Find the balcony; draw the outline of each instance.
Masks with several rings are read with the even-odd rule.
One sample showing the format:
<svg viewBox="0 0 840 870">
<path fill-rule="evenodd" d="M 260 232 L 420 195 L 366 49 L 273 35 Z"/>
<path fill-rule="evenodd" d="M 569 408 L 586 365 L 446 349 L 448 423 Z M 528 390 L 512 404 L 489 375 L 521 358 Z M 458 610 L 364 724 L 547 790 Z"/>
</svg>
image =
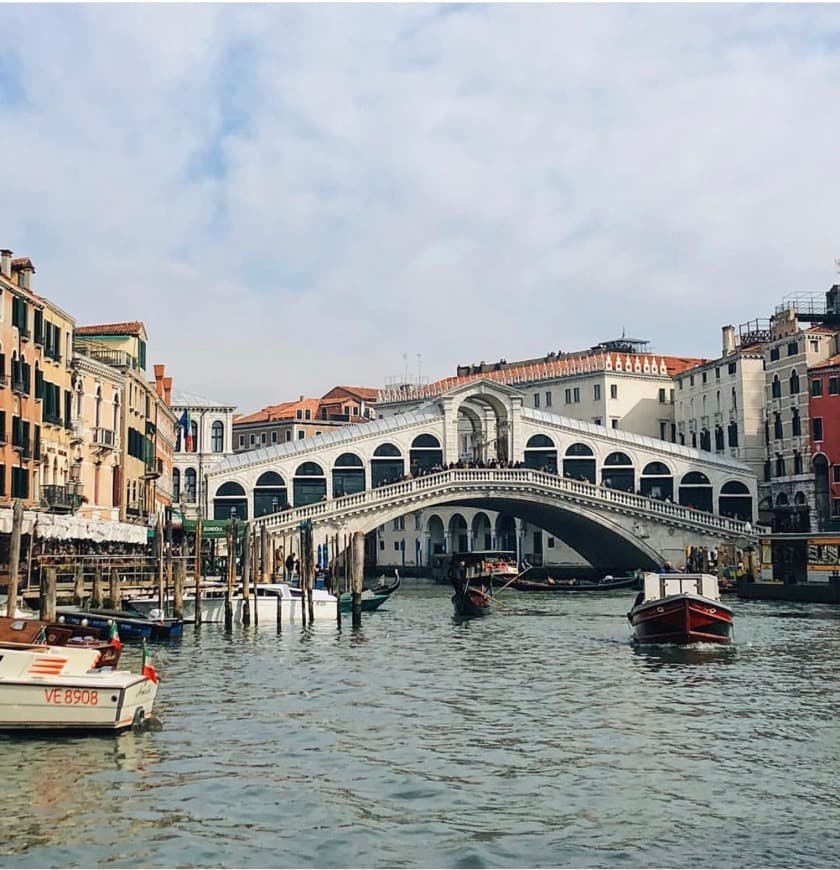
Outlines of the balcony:
<svg viewBox="0 0 840 870">
<path fill-rule="evenodd" d="M 13 391 L 24 394 L 28 394 L 28 388 L 26 383 L 24 379 L 20 378 L 12 378 L 12 387 Z"/>
<path fill-rule="evenodd" d="M 34 338 L 34 343 L 39 346 L 43 347 L 45 342 L 44 341 L 44 333 L 41 331 L 36 331 Z"/>
<path fill-rule="evenodd" d="M 61 512 L 74 512 L 82 499 L 79 492 L 80 484 L 71 483 L 67 485 L 45 485 L 41 487 L 41 500 L 48 511 Z"/>
<path fill-rule="evenodd" d="M 74 348 L 77 353 L 90 357 L 90 358 L 115 368 L 126 369 L 137 369 L 139 368 L 137 359 L 125 351 L 95 346 L 78 343 Z M 55 358 L 60 359 L 60 353 Z"/>
<path fill-rule="evenodd" d="M 113 449 L 115 445 L 115 435 L 114 430 L 100 427 L 95 427 L 93 430 L 93 444 L 99 447 Z"/>
<path fill-rule="evenodd" d="M 29 328 L 25 326 L 18 326 L 20 339 L 28 341 L 31 336 L 31 332 Z"/>
</svg>

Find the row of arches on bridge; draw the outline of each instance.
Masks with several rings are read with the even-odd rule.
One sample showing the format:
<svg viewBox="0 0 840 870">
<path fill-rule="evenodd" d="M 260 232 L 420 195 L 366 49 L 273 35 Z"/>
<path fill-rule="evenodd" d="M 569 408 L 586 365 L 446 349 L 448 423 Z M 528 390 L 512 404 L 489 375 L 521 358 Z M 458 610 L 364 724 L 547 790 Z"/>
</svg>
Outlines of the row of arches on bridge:
<svg viewBox="0 0 840 870">
<path fill-rule="evenodd" d="M 682 505 L 720 514 L 752 520 L 752 500 L 748 487 L 740 481 L 728 481 L 722 485 L 715 506 L 713 486 L 706 475 L 697 471 L 688 472 L 679 479 L 675 494 L 675 475 L 665 463 L 658 461 L 647 463 L 637 477 L 637 470 L 629 456 L 621 452 L 613 452 L 606 457 L 600 470 L 602 484 L 607 487 L 662 500 L 676 501 Z M 254 516 L 259 517 L 293 506 L 310 504 L 331 496 L 338 497 L 364 491 L 368 485 L 368 471 L 360 457 L 350 452 L 339 455 L 329 473 L 319 463 L 312 461 L 301 463 L 288 483 L 277 471 L 266 471 L 257 480 L 252 492 Z M 376 448 L 370 461 L 369 481 L 371 488 L 402 479 L 406 474 L 405 457 L 395 444 L 385 443 Z M 412 475 L 427 473 L 443 467 L 441 444 L 435 436 L 424 434 L 414 439 L 409 454 L 409 470 Z M 214 497 L 214 515 L 218 520 L 235 516 L 248 519 L 249 499 L 244 487 L 235 481 L 221 484 Z M 574 443 L 566 449 L 562 463 L 562 472 L 565 477 L 596 483 L 596 460 L 592 448 L 582 443 Z M 524 454 L 524 466 L 558 474 L 558 451 L 547 435 L 535 435 L 529 439 Z"/>
</svg>

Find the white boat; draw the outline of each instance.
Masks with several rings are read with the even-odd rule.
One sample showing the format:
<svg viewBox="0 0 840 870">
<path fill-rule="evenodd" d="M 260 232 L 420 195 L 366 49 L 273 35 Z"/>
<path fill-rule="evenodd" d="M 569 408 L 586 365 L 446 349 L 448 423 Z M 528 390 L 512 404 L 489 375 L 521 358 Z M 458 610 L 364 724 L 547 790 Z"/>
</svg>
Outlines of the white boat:
<svg viewBox="0 0 840 870">
<path fill-rule="evenodd" d="M 286 583 L 258 584 L 249 597 L 251 622 L 255 622 L 254 607 L 256 601 L 256 621 L 261 624 L 277 625 L 278 602 L 281 608 L 280 615 L 281 623 L 303 622 L 301 590 Z M 201 595 L 201 617 L 203 623 L 224 623 L 226 587 L 222 585 L 213 585 L 203 588 Z M 313 589 L 313 615 L 316 620 L 336 619 L 337 598 L 323 589 Z M 133 608 L 152 617 L 155 611 L 159 612 L 159 601 L 157 597 L 133 598 L 129 602 Z M 239 587 L 231 599 L 234 622 L 242 622 L 244 600 Z M 195 619 L 195 594 L 191 591 L 184 594 L 184 619 L 188 621 Z M 165 602 L 167 612 L 171 607 L 171 599 Z"/>
<path fill-rule="evenodd" d="M 2 642 L 0 646 L 0 730 L 31 731 L 46 729 L 56 731 L 117 731 L 141 724 L 152 712 L 157 689 L 156 675 L 148 676 L 105 667 L 96 668 L 101 650 L 92 647 L 51 646 L 34 643 Z"/>
</svg>

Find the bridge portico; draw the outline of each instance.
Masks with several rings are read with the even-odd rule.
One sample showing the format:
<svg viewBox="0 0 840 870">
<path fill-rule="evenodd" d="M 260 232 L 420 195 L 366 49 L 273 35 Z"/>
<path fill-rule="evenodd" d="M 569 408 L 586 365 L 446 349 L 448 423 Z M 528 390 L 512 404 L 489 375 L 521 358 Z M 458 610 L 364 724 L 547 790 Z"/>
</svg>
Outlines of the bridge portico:
<svg viewBox="0 0 840 870">
<path fill-rule="evenodd" d="M 226 520 L 231 514 L 231 498 L 236 498 L 235 515 L 278 532 L 292 530 L 304 518 L 332 527 L 368 532 L 398 516 L 437 505 L 457 503 L 512 513 L 564 540 L 595 565 L 636 564 L 650 566 L 672 551 L 683 551 L 685 544 L 714 546 L 724 539 L 749 535 L 756 504 L 756 479 L 747 466 L 722 456 L 525 407 L 521 390 L 484 379 L 462 385 L 412 411 L 304 439 L 234 455 L 214 469 L 206 482 L 213 517 Z M 471 431 L 477 457 L 467 468 L 460 438 L 465 428 Z"/>
</svg>

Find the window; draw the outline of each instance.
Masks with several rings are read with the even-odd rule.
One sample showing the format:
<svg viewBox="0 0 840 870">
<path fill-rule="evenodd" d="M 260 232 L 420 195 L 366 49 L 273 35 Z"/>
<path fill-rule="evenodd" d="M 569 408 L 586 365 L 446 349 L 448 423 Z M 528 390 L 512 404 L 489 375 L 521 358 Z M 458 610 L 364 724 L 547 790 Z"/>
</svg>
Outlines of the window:
<svg viewBox="0 0 840 870">
<path fill-rule="evenodd" d="M 242 448 L 245 446 L 245 436 L 241 434 L 239 436 L 239 447 Z"/>
<path fill-rule="evenodd" d="M 535 392 L 534 397 L 534 408 L 540 408 L 540 394 Z"/>
<path fill-rule="evenodd" d="M 695 376 L 690 374 L 689 379 L 689 386 L 694 386 L 695 384 Z"/>
<path fill-rule="evenodd" d="M 737 393 L 736 388 L 732 386 L 731 393 L 731 406 L 733 410 L 738 410 Z"/>
<path fill-rule="evenodd" d="M 778 440 L 783 438 L 783 426 L 781 418 L 781 414 L 778 412 L 774 412 L 774 438 Z"/>
<path fill-rule="evenodd" d="M 614 430 L 619 428 L 619 420 L 616 418 L 612 418 L 611 421 L 611 426 Z"/>
<path fill-rule="evenodd" d="M 571 389 L 566 387 L 565 392 L 565 403 L 567 404 L 571 403 Z"/>
<path fill-rule="evenodd" d="M 799 377 L 797 371 L 793 370 L 790 376 L 789 382 L 790 394 L 795 395 L 799 393 L 800 387 Z"/>
<path fill-rule="evenodd" d="M 815 353 L 819 352 L 819 339 L 810 339 L 810 347 L 811 351 Z"/>
<path fill-rule="evenodd" d="M 823 418 L 815 418 L 812 420 L 813 436 L 814 441 L 822 442 L 823 438 Z"/>
<path fill-rule="evenodd" d="M 682 390 L 683 388 L 683 383 L 682 378 L 679 378 L 678 381 L 678 386 L 679 390 Z"/>
<path fill-rule="evenodd" d="M 660 420 L 659 422 L 660 432 L 660 436 L 659 436 L 661 440 L 666 440 L 667 429 L 668 423 L 665 421 Z"/>
<path fill-rule="evenodd" d="M 736 373 L 737 367 L 737 363 L 735 362 L 730 362 L 728 365 L 728 374 L 733 375 Z"/>
<path fill-rule="evenodd" d="M 546 544 L 547 548 L 552 548 L 552 550 L 555 546 L 555 539 L 552 537 L 548 537 L 546 540 Z"/>
<path fill-rule="evenodd" d="M 666 403 L 666 392 L 665 388 L 660 388 L 658 391 L 658 397 L 659 403 Z"/>
<path fill-rule="evenodd" d="M 617 384 L 610 384 L 610 395 L 611 399 L 618 399 L 618 388 Z"/>
<path fill-rule="evenodd" d="M 730 447 L 738 447 L 738 423 L 734 421 L 728 425 L 728 443 Z"/>
<path fill-rule="evenodd" d="M 840 516 L 840 499 L 834 498 L 832 501 L 832 516 L 835 517 Z M 0 480 L 4 480 L 4 478 L 0 476 Z M 0 466 L 0 471 L 2 471 L 2 466 Z M 0 494 L 4 493 L 4 489 L 1 493 Z"/>
<path fill-rule="evenodd" d="M 267 434 L 266 432 L 262 432 L 261 434 L 260 432 L 260 444 L 262 445 L 266 445 L 267 441 Z"/>
<path fill-rule="evenodd" d="M 598 402 L 601 398 L 601 388 L 600 384 L 595 384 L 593 387 L 593 399 Z"/>
<path fill-rule="evenodd" d="M 302 409 L 297 409 L 296 412 L 296 419 L 302 419 L 303 417 L 302 413 Z"/>
<path fill-rule="evenodd" d="M 840 394 L 840 378 L 836 377 L 830 377 L 828 381 L 828 395 L 836 395 Z"/>
<path fill-rule="evenodd" d="M 823 395 L 822 388 L 822 381 L 819 379 L 813 379 L 811 382 L 811 397 L 820 397 Z"/>
<path fill-rule="evenodd" d="M 601 425 L 602 423 L 602 419 L 600 418 L 593 418 L 593 424 L 596 425 Z"/>
<path fill-rule="evenodd" d="M 784 458 L 782 454 L 776 454 L 776 477 L 784 477 L 786 472 L 785 469 L 785 462 Z"/>
<path fill-rule="evenodd" d="M 715 429 L 715 451 L 724 451 L 724 434 L 722 426 L 718 425 Z"/>
<path fill-rule="evenodd" d="M 29 472 L 27 468 L 17 466 L 13 466 L 11 470 L 11 496 L 14 498 L 27 499 L 29 496 Z"/>
<path fill-rule="evenodd" d="M 254 437 L 256 437 L 254 433 L 251 433 L 249 437 L 249 445 L 250 447 L 254 447 L 256 442 Z"/>
<path fill-rule="evenodd" d="M 798 345 L 796 341 L 788 342 L 787 349 L 787 354 L 789 357 L 797 354 L 798 349 Z"/>
<path fill-rule="evenodd" d="M 292 435 L 291 430 L 286 430 L 285 435 L 285 439 L 287 442 L 291 440 L 292 439 Z"/>
<path fill-rule="evenodd" d="M 801 421 L 798 409 L 792 409 L 792 436 L 801 436 Z"/>
<path fill-rule="evenodd" d="M 770 349 L 770 361 L 778 361 L 780 357 L 780 347 L 775 347 Z"/>
<path fill-rule="evenodd" d="M 576 388 L 573 388 L 573 400 L 576 404 L 580 402 L 580 390 L 578 387 L 574 387 Z"/>
<path fill-rule="evenodd" d="M 395 551 L 399 551 L 400 547 L 399 546 L 399 542 L 395 541 L 394 544 L 394 549 Z"/>
<path fill-rule="evenodd" d="M 840 483 L 840 465 L 832 465 L 833 481 L 835 483 Z"/>
<path fill-rule="evenodd" d="M 272 444 L 276 444 L 278 441 L 278 433 L 275 429 L 271 434 L 272 436 L 271 440 Z"/>
<path fill-rule="evenodd" d="M 772 398 L 781 398 L 781 382 L 777 374 L 773 380 L 771 388 L 771 394 Z"/>
<path fill-rule="evenodd" d="M 196 503 L 196 473 L 195 469 L 190 468 L 185 471 L 184 478 L 184 500 L 188 503 Z"/>
<path fill-rule="evenodd" d="M 303 439 L 305 436 L 305 432 L 302 430 L 298 432 L 298 439 Z"/>
<path fill-rule="evenodd" d="M 311 413 L 310 409 L 305 409 L 305 420 L 310 420 L 311 418 Z"/>
<path fill-rule="evenodd" d="M 707 373 L 708 372 L 704 371 L 702 373 L 702 382 L 703 384 L 707 383 Z"/>
<path fill-rule="evenodd" d="M 803 474 L 803 462 L 801 452 L 795 451 L 793 459 L 793 474 Z"/>
<path fill-rule="evenodd" d="M 547 407 L 551 407 L 552 403 L 552 396 L 551 391 L 546 391 L 545 396 L 545 406 Z"/>
<path fill-rule="evenodd" d="M 721 376 L 721 371 L 719 365 L 715 370 L 715 375 L 717 380 L 719 380 Z"/>
<path fill-rule="evenodd" d="M 174 468 L 172 472 L 172 498 L 174 502 L 180 501 L 181 480 L 180 469 Z"/>
<path fill-rule="evenodd" d="M 214 421 L 211 428 L 211 450 L 215 453 L 222 453 L 224 450 L 224 427 L 222 421 Z"/>
</svg>

